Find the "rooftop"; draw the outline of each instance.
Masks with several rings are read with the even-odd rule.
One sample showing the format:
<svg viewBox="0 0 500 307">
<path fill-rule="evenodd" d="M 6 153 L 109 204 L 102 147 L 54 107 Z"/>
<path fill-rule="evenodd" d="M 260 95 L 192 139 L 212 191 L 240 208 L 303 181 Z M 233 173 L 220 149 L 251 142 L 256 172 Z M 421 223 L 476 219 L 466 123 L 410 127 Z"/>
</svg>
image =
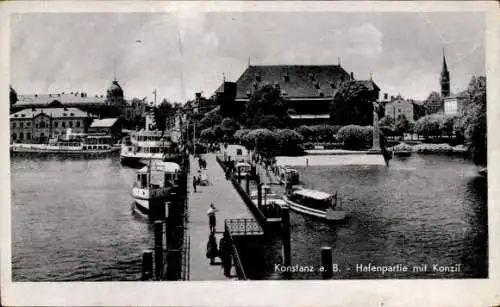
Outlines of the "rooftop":
<svg viewBox="0 0 500 307">
<path fill-rule="evenodd" d="M 248 66 L 247 68 L 236 82 L 237 90 L 236 99 L 247 99 L 249 95 L 256 86 L 268 82 L 278 87 L 290 98 L 310 98 L 333 97 L 337 90 L 341 82 L 351 80 L 351 76 L 339 65 L 260 65 L 258 66 Z M 371 80 L 354 81 L 361 82 L 370 89 L 379 89 L 375 83 Z M 222 92 L 224 83 L 215 92 Z"/>
<path fill-rule="evenodd" d="M 37 116 L 41 114 L 46 114 L 51 117 L 56 118 L 63 118 L 88 117 L 87 113 L 77 108 L 52 108 L 48 109 L 38 108 L 33 109 L 26 109 L 10 114 L 10 119 L 17 118 L 32 118 Z"/>
<path fill-rule="evenodd" d="M 101 104 L 106 102 L 106 98 L 102 95 L 89 96 L 85 93 L 74 92 L 74 93 L 43 94 L 22 95 L 18 95 L 18 100 L 15 105 L 30 105 L 34 104 L 43 105 L 47 105 L 55 101 L 57 101 L 63 104 L 70 104 L 101 103 Z"/>
<path fill-rule="evenodd" d="M 117 122 L 118 118 L 106 118 L 104 119 L 95 119 L 92 123 L 90 127 L 93 128 L 107 128 L 111 127 Z"/>
</svg>

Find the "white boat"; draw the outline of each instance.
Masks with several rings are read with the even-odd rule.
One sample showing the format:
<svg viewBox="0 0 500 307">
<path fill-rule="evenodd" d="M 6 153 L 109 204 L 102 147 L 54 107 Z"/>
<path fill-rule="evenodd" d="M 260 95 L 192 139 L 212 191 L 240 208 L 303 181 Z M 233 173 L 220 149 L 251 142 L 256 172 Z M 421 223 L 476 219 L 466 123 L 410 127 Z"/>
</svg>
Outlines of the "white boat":
<svg viewBox="0 0 500 307">
<path fill-rule="evenodd" d="M 269 186 L 265 185 L 262 188 L 262 198 L 261 205 L 262 206 L 258 207 L 258 194 L 257 190 L 251 191 L 249 197 L 254 204 L 256 205 L 266 218 L 266 222 L 271 223 L 281 223 L 281 209 L 289 207 L 282 195 L 276 194 L 272 192 Z"/>
<path fill-rule="evenodd" d="M 137 166 L 144 166 L 151 160 L 179 162 L 180 150 L 178 143 L 173 141 L 169 133 L 162 133 L 161 131 L 151 130 L 140 130 L 142 131 L 132 132 L 128 141 L 121 144 L 120 159 L 122 164 L 134 167 Z"/>
<path fill-rule="evenodd" d="M 109 136 L 97 135 L 87 135 L 75 140 L 60 140 L 54 139 L 50 140 L 48 144 L 15 143 L 10 146 L 11 154 L 50 155 L 52 154 L 61 155 L 82 156 L 110 154 L 118 150 L 111 145 L 111 139 Z"/>
<path fill-rule="evenodd" d="M 327 220 L 328 221 L 341 221 L 346 219 L 347 215 L 346 211 L 337 209 L 338 200 L 337 198 L 337 194 L 333 195 L 323 192 L 315 190 L 299 188 L 289 193 L 285 198 L 286 203 L 289 205 L 289 208 L 297 212 Z"/>
<path fill-rule="evenodd" d="M 136 180 L 132 189 L 132 197 L 134 198 L 135 206 L 141 213 L 148 215 L 150 212 L 150 206 L 152 202 L 156 201 L 164 203 L 171 194 L 178 186 L 178 178 L 180 170 L 180 166 L 176 163 L 151 160 L 148 165 L 138 170 L 137 169 Z"/>
<path fill-rule="evenodd" d="M 249 163 L 245 162 L 237 162 L 235 168 L 236 166 L 236 172 L 235 170 L 236 177 L 240 176 L 240 178 L 245 179 L 247 175 L 251 175 L 252 167 Z"/>
</svg>

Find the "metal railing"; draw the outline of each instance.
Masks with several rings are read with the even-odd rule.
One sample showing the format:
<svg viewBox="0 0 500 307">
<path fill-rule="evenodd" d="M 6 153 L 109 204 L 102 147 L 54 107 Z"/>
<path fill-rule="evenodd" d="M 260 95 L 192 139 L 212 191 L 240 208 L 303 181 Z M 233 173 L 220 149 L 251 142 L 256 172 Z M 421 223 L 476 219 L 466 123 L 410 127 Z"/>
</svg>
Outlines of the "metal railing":
<svg viewBox="0 0 500 307">
<path fill-rule="evenodd" d="M 247 278 L 244 268 L 243 264 L 239 255 L 239 253 L 235 244 L 234 243 L 232 235 L 228 228 L 227 219 L 225 222 L 225 233 L 227 233 L 227 237 L 229 238 L 229 243 L 231 246 L 231 255 L 236 271 L 236 272 L 238 279 L 242 280 L 246 280 Z"/>
<path fill-rule="evenodd" d="M 263 230 L 259 222 L 254 219 L 248 218 L 240 218 L 238 219 L 226 219 L 225 224 L 227 231 L 229 231 L 231 235 L 236 235 L 257 234 L 263 234 Z"/>
</svg>

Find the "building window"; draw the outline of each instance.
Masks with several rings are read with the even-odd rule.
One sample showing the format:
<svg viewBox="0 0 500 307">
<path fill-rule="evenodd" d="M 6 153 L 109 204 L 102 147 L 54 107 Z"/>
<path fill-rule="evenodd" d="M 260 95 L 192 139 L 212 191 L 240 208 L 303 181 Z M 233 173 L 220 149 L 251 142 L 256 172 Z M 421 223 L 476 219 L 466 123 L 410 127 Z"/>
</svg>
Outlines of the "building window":
<svg viewBox="0 0 500 307">
<path fill-rule="evenodd" d="M 46 128 L 45 122 L 42 121 L 42 123 L 41 121 L 39 127 L 42 128 Z"/>
<path fill-rule="evenodd" d="M 37 122 L 35 125 L 35 128 L 39 128 L 39 124 Z"/>
<path fill-rule="evenodd" d="M 62 128 L 65 128 L 66 126 L 66 124 L 63 120 L 62 122 Z"/>
<path fill-rule="evenodd" d="M 69 121 L 69 127 L 72 128 L 73 126 L 73 122 L 71 121 Z"/>
<path fill-rule="evenodd" d="M 32 126 L 31 125 L 31 122 L 27 122 L 26 125 L 28 127 Z"/>
<path fill-rule="evenodd" d="M 27 133 L 26 135 L 26 139 L 29 140 L 31 139 L 31 133 Z"/>
<path fill-rule="evenodd" d="M 20 128 L 23 128 L 23 122 L 20 122 L 19 125 Z"/>
<path fill-rule="evenodd" d="M 53 122 L 53 127 L 56 128 L 58 127 L 58 122 L 56 121 Z"/>
<path fill-rule="evenodd" d="M 80 121 L 76 121 L 76 127 L 79 128 L 80 128 Z"/>
<path fill-rule="evenodd" d="M 15 140 L 17 139 L 17 137 L 16 133 L 13 133 L 12 135 L 12 139 Z"/>
<path fill-rule="evenodd" d="M 16 126 L 16 122 L 13 122 L 12 124 L 12 128 L 16 128 L 17 124 Z"/>
<path fill-rule="evenodd" d="M 19 135 L 19 139 L 22 140 L 23 140 L 24 136 L 25 135 L 21 132 Z"/>
</svg>

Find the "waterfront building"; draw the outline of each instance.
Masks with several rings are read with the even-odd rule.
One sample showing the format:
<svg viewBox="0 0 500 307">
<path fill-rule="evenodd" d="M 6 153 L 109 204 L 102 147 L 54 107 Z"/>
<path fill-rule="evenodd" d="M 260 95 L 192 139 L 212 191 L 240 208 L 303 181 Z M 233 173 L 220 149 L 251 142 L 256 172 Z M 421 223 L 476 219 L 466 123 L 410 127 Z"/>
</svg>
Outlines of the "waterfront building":
<svg viewBox="0 0 500 307">
<path fill-rule="evenodd" d="M 455 95 L 451 95 L 443 99 L 444 103 L 444 113 L 448 115 L 456 115 L 462 112 L 463 110 L 464 104 L 468 97 L 467 94 L 462 92 L 462 93 L 457 94 Z"/>
<path fill-rule="evenodd" d="M 88 113 L 76 108 L 51 108 L 47 109 L 41 108 L 33 108 L 31 109 L 26 109 L 10 114 L 10 124 L 11 142 L 42 143 L 48 142 L 49 138 L 60 138 L 67 134 L 68 128 L 74 133 L 83 133 L 87 132 L 89 125 L 92 120 Z"/>
<path fill-rule="evenodd" d="M 121 123 L 119 118 L 106 118 L 104 119 L 95 119 L 90 126 L 88 130 L 90 134 L 91 133 L 105 134 L 109 136 L 114 140 L 118 140 L 121 136 Z"/>
<path fill-rule="evenodd" d="M 253 91 L 257 89 L 264 84 L 269 83 L 280 89 L 281 95 L 290 102 L 290 116 L 296 125 L 305 124 L 317 124 L 329 122 L 330 105 L 340 86 L 346 82 L 353 82 L 362 84 L 368 88 L 372 93 L 374 100 L 378 100 L 380 89 L 371 78 L 367 80 L 355 80 L 353 72 L 349 73 L 339 64 L 337 65 L 249 65 L 236 82 L 224 82 L 215 92 L 216 101 L 220 105 L 222 116 L 231 115 L 231 111 L 235 112 L 241 104 L 249 101 Z"/>
<path fill-rule="evenodd" d="M 42 94 L 37 93 L 33 94 L 27 94 L 21 95 L 17 94 L 17 99 L 15 103 L 11 103 L 10 113 L 14 113 L 21 110 L 34 108 L 38 109 L 65 108 L 77 108 L 83 111 L 98 115 L 101 117 L 113 117 L 117 116 L 126 117 L 126 111 L 131 107 L 125 102 L 123 90 L 115 78 L 107 91 L 106 96 L 102 95 L 88 95 L 88 93 L 75 91 L 69 92 Z M 11 88 L 11 93 L 16 91 Z"/>
<path fill-rule="evenodd" d="M 403 115 L 409 120 L 414 120 L 414 112 L 415 104 L 411 100 L 405 99 L 399 95 L 390 101 L 385 104 L 385 117 L 396 119 L 399 115 Z"/>
</svg>

